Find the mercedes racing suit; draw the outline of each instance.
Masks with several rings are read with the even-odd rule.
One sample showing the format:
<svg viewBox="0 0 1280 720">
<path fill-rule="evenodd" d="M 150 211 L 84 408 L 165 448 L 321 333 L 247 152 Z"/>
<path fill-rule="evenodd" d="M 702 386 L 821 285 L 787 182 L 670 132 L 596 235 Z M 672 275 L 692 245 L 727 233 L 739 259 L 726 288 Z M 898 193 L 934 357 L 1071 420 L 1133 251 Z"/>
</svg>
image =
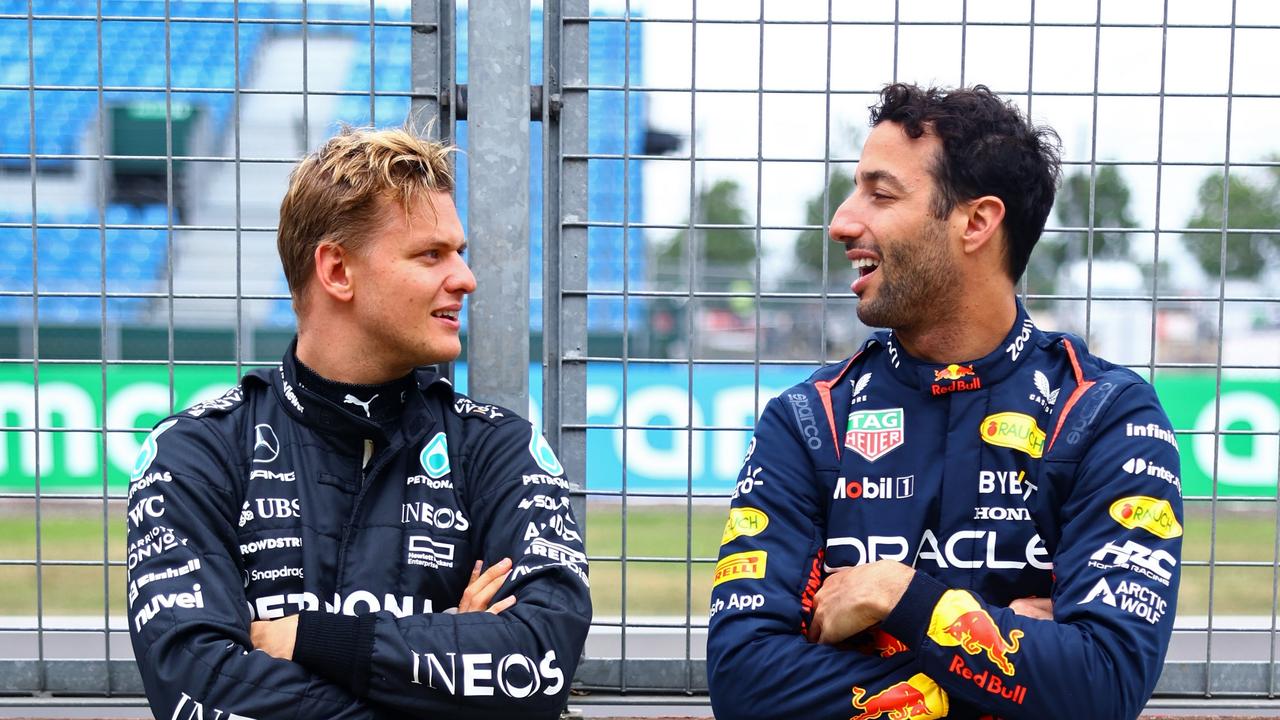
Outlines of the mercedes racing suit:
<svg viewBox="0 0 1280 720">
<path fill-rule="evenodd" d="M 353 395 L 343 407 L 303 386 L 292 348 L 281 367 L 252 372 L 220 399 L 199 404 L 158 424 L 145 441 L 128 489 L 128 622 L 147 696 L 156 718 L 238 718 L 557 717 L 564 706 L 590 621 L 586 558 L 561 465 L 542 436 L 524 419 L 501 407 L 474 403 L 436 375 L 421 370 L 405 380 L 398 420 L 386 425 L 364 419 L 370 408 Z M 514 594 L 518 602 L 500 614 L 454 612 L 477 558 L 490 565 L 509 557 L 515 565 L 493 602 Z M 293 662 L 252 650 L 249 622 L 300 614 Z"/>
<path fill-rule="evenodd" d="M 1079 338 L 1037 330 L 1019 303 L 1016 323 L 995 351 L 973 363 L 933 365 L 908 356 L 889 331 L 877 333 L 847 362 L 821 370 L 766 405 L 739 476 L 713 582 L 708 649 L 709 688 L 717 718 L 736 718 L 1134 718 L 1153 692 L 1170 638 L 1179 578 L 1182 509 L 1177 440 L 1151 386 L 1133 373 L 1090 355 Z M 810 643 L 804 635 L 816 592 L 829 572 L 881 559 L 899 560 L 917 570 L 903 598 L 879 626 L 837 646 Z M 1052 599 L 1053 621 L 1017 616 L 1007 605 L 1028 596 Z"/>
</svg>

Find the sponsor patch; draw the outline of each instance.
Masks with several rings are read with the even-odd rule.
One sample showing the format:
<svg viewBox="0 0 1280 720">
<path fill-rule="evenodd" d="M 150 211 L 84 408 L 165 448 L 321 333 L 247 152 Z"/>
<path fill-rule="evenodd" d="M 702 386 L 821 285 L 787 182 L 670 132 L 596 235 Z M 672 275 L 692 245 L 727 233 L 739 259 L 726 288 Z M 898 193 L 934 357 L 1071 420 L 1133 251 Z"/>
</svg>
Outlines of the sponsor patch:
<svg viewBox="0 0 1280 720">
<path fill-rule="evenodd" d="M 1076 604 L 1100 602 L 1114 608 L 1119 608 L 1152 624 L 1159 623 L 1168 607 L 1167 601 L 1157 592 L 1136 581 L 1122 581 L 1113 588 L 1105 578 L 1101 578 L 1084 598 Z"/>
<path fill-rule="evenodd" d="M 564 472 L 563 467 L 543 435 L 531 426 L 531 437 L 529 447 L 529 451 L 536 464 L 545 472 L 553 476 L 561 476 Z"/>
<path fill-rule="evenodd" d="M 769 522 L 768 516 L 758 509 L 746 507 L 747 508 L 731 508 L 722 536 L 722 546 L 739 537 L 755 536 L 764 530 Z"/>
<path fill-rule="evenodd" d="M 1002 412 L 987 416 L 982 420 L 979 430 L 982 439 L 989 444 L 1021 451 L 1033 458 L 1040 458 L 1043 453 L 1046 434 L 1038 426 L 1034 418 L 1024 414 L 1015 412 Z"/>
<path fill-rule="evenodd" d="M 1124 568 L 1152 579 L 1166 586 L 1171 582 L 1173 568 L 1177 567 L 1177 561 L 1172 554 L 1160 549 L 1154 551 L 1139 543 L 1130 540 L 1121 545 L 1109 542 L 1091 555 L 1089 566 L 1098 569 Z"/>
<path fill-rule="evenodd" d="M 1007 640 L 992 617 L 969 592 L 958 590 L 947 590 L 935 605 L 926 634 L 940 646 L 949 647 L 957 646 L 970 655 L 983 655 L 1006 676 L 1015 676 L 1016 669 L 1010 657 L 1018 652 L 1023 631 L 1016 629 L 1010 629 Z"/>
<path fill-rule="evenodd" d="M 412 535 L 408 537 L 407 556 L 407 564 L 425 567 L 432 569 L 453 568 L 455 548 L 454 544 L 435 541 L 431 536 L 417 535 Z"/>
<path fill-rule="evenodd" d="M 1135 425 L 1127 422 L 1126 427 L 1126 436 L 1131 437 L 1146 437 L 1159 439 L 1167 443 L 1176 450 L 1178 449 L 1176 436 L 1174 432 L 1155 423 L 1149 423 L 1145 425 Z"/>
<path fill-rule="evenodd" d="M 450 473 L 450 465 L 447 440 L 445 432 L 439 432 L 430 440 L 421 452 L 419 457 L 420 463 L 428 477 L 432 479 L 439 479 Z"/>
<path fill-rule="evenodd" d="M 142 479 L 158 455 L 158 437 L 177 423 L 177 419 L 172 419 L 157 425 L 144 440 L 143 445 L 133 467 L 130 480 L 135 483 Z"/>
<path fill-rule="evenodd" d="M 873 462 L 904 443 L 904 415 L 902 407 L 891 409 L 854 411 L 849 415 L 845 440 L 845 447 L 854 451 L 867 460 Z"/>
<path fill-rule="evenodd" d="M 760 550 L 729 554 L 720 559 L 715 568 L 713 587 L 725 582 L 740 579 L 760 579 L 765 577 L 767 558 L 767 551 Z"/>
<path fill-rule="evenodd" d="M 1182 487 L 1180 478 L 1168 469 L 1153 463 L 1143 458 L 1133 457 L 1123 463 L 1122 467 L 1126 472 L 1136 475 L 1145 475 L 1158 478 L 1174 486 L 1180 498 L 1182 494 Z"/>
<path fill-rule="evenodd" d="M 937 396 L 955 392 L 976 390 L 982 388 L 982 380 L 975 372 L 972 365 L 965 365 L 951 364 L 941 369 L 934 371 L 934 375 L 930 389 L 932 395 Z"/>
<path fill-rule="evenodd" d="M 947 693 L 925 674 L 917 673 L 906 680 L 894 683 L 879 692 L 869 696 L 864 688 L 856 685 L 852 687 L 852 706 L 858 712 L 849 720 L 878 720 L 882 718 L 928 720 L 945 717 L 949 709 L 949 699 Z"/>
<path fill-rule="evenodd" d="M 241 402 L 243 397 L 241 387 L 235 386 L 226 391 L 223 395 L 217 398 L 196 403 L 187 410 L 187 414 L 193 417 L 198 417 L 212 410 L 227 410 Z"/>
<path fill-rule="evenodd" d="M 730 595 L 728 602 L 718 598 L 712 601 L 709 610 L 709 617 L 713 617 L 718 613 L 725 610 L 756 610 L 763 607 L 765 603 L 764 594 L 735 593 Z"/>
<path fill-rule="evenodd" d="M 1166 500 L 1145 496 L 1130 496 L 1114 501 L 1110 507 L 1110 517 L 1126 529 L 1142 529 L 1162 539 L 1169 539 L 1180 537 L 1184 532 L 1170 503 Z"/>
<path fill-rule="evenodd" d="M 747 464 L 744 469 L 742 475 L 735 485 L 735 490 L 731 497 L 736 499 L 743 495 L 750 494 L 756 487 L 765 484 L 765 480 L 760 476 L 763 469 L 761 466 L 754 466 Z"/>
<path fill-rule="evenodd" d="M 843 477 L 838 477 L 835 482 L 832 499 L 864 499 L 869 500 L 886 499 L 903 499 L 912 497 L 914 493 L 914 475 L 893 477 L 882 476 L 876 479 L 864 476 L 859 480 L 848 480 Z"/>
<path fill-rule="evenodd" d="M 548 650 L 539 663 L 522 653 L 496 657 L 488 653 L 412 653 L 410 683 L 422 685 L 456 696 L 487 696 L 502 695 L 519 701 L 538 694 L 554 695 L 564 687 L 565 677 L 557 662 L 555 650 Z"/>
</svg>

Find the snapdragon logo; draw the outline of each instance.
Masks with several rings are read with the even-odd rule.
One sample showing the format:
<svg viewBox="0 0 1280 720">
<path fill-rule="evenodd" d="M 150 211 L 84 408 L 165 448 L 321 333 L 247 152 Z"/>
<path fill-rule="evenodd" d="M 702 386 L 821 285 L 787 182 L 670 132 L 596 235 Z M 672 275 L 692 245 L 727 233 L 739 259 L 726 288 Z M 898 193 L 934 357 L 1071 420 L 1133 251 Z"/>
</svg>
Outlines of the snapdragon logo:
<svg viewBox="0 0 1280 720">
<path fill-rule="evenodd" d="M 513 699 L 526 699 L 536 694 L 555 695 L 565 686 L 564 673 L 558 666 L 555 651 L 550 649 L 538 663 L 528 656 L 516 653 L 496 659 L 489 653 L 445 653 L 441 656 L 431 653 L 413 653 L 410 682 L 446 692 L 452 695 L 475 696 L 494 696 L 496 691 Z M 461 685 L 457 682 L 461 668 Z"/>
<path fill-rule="evenodd" d="M 135 462 L 131 475 L 130 480 L 135 483 L 142 479 L 158 455 L 158 437 L 177 423 L 177 419 L 173 419 L 164 422 L 155 427 L 151 433 L 145 438 L 142 448 Z"/>
</svg>

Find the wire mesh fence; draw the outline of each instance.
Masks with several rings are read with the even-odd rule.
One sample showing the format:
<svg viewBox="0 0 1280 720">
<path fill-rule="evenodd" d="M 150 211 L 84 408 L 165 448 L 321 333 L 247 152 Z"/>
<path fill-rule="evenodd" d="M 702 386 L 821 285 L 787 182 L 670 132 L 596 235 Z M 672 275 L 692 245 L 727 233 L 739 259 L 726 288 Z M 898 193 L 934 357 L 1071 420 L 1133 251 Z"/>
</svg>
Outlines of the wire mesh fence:
<svg viewBox="0 0 1280 720">
<path fill-rule="evenodd" d="M 1095 351 L 1153 381 L 1178 432 L 1187 520 L 1178 625 L 1161 694 L 1275 696 L 1276 593 L 1280 578 L 1280 294 L 1280 152 L 1273 129 L 1280 104 L 1280 12 L 1269 2 L 1110 1 L 646 2 L 564 0 L 532 8 L 530 194 L 530 247 L 531 408 L 580 489 L 597 615 L 577 684 L 594 693 L 705 693 L 704 642 L 711 577 L 727 503 L 759 408 L 816 367 L 849 356 L 869 330 L 858 323 L 842 253 L 826 240 L 827 222 L 848 192 L 875 93 L 894 79 L 941 85 L 986 84 L 1062 135 L 1065 177 L 1057 205 L 1019 291 L 1040 326 L 1081 333 Z M 0 3 L 0 105 L 6 118 L 0 163 L 0 400 L 5 410 L 0 457 L 0 693 L 139 694 L 125 630 L 124 479 L 149 425 L 169 411 L 219 393 L 249 367 L 279 361 L 293 327 L 274 247 L 275 214 L 290 164 L 343 123 L 415 124 L 467 145 L 468 9 L 446 1 L 8 0 Z M 459 156 L 459 210 L 486 185 Z"/>
</svg>

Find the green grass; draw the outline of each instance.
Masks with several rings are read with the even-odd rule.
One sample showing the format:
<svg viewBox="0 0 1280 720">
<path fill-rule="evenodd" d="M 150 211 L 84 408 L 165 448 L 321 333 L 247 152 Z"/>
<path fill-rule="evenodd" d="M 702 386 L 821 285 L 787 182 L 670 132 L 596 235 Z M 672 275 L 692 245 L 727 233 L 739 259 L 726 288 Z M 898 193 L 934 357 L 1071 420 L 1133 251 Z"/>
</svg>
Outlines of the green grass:
<svg viewBox="0 0 1280 720">
<path fill-rule="evenodd" d="M 709 599 L 711 575 L 726 512 L 725 507 L 695 506 L 690 514 L 684 505 L 630 505 L 626 517 L 626 607 L 628 615 L 684 615 L 688 606 L 694 617 L 704 617 Z M 41 571 L 42 607 L 45 614 L 101 614 L 104 601 L 104 577 L 108 577 L 112 614 L 124 611 L 124 569 L 117 566 L 104 573 L 102 546 L 103 528 L 100 508 L 95 510 L 47 512 L 41 522 L 41 553 L 43 562 L 67 560 L 89 563 L 75 566 L 46 565 Z M 1275 580 L 1276 517 L 1273 510 L 1224 505 L 1217 511 L 1212 594 L 1215 614 L 1271 614 Z M 586 517 L 588 552 L 593 557 L 620 557 L 623 553 L 621 504 L 590 504 Z M 37 608 L 37 580 L 34 566 L 0 565 L 0 615 L 33 615 Z M 616 560 L 593 560 L 591 567 L 592 596 L 597 616 L 616 616 L 622 611 L 623 564 Z M 35 522 L 29 513 L 0 513 L 0 561 L 31 560 L 35 555 Z M 1209 605 L 1210 587 L 1208 567 L 1183 567 L 1179 614 L 1206 614 Z M 1210 514 L 1196 508 L 1187 513 L 1183 563 L 1210 560 Z M 116 561 L 124 559 L 124 512 L 112 508 L 108 525 L 108 557 Z M 1221 566 L 1236 562 L 1262 563 L 1261 567 Z M 689 570 L 684 560 L 691 556 L 696 559 Z"/>
</svg>

